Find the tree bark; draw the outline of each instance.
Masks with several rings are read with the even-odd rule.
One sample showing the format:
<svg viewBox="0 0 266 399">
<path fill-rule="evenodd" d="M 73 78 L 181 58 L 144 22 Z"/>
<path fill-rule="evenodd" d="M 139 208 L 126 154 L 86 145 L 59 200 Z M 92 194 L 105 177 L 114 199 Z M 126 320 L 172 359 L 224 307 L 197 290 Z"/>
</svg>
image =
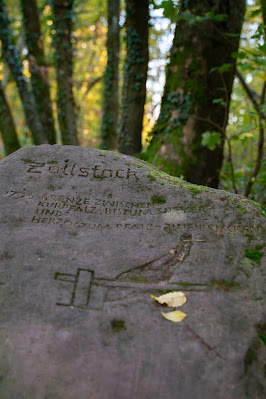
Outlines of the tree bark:
<svg viewBox="0 0 266 399">
<path fill-rule="evenodd" d="M 127 53 L 125 65 L 123 89 L 121 127 L 119 150 L 125 154 L 133 155 L 141 151 L 141 136 L 145 102 L 146 96 L 146 84 L 148 64 L 148 31 L 149 9 L 149 0 L 126 0 L 126 18 L 127 40 Z"/>
<path fill-rule="evenodd" d="M 102 148 L 108 150 L 112 150 L 116 149 L 117 143 L 117 127 L 119 104 L 118 90 L 119 78 L 119 51 L 120 47 L 119 28 L 120 6 L 120 0 L 108 0 L 108 30 L 107 45 L 108 59 L 105 74 L 104 99 L 102 125 Z"/>
<path fill-rule="evenodd" d="M 71 39 L 72 37 L 72 27 L 74 0 L 51 0 L 51 4 L 54 16 L 54 27 L 56 32 L 53 38 L 54 46 L 55 50 L 54 55 L 57 77 L 58 95 L 58 102 L 57 106 L 59 123 L 62 137 L 62 143 L 66 145 L 78 145 L 78 141 L 76 117 L 75 104 L 73 92 L 73 52 Z"/>
<path fill-rule="evenodd" d="M 162 168 L 168 173 L 178 176 L 182 175 L 187 181 L 212 187 L 218 187 L 220 170 L 222 166 L 223 156 L 223 148 L 230 100 L 235 72 L 236 60 L 231 56 L 232 52 L 237 51 L 245 9 L 245 0 L 205 0 L 201 1 L 195 0 L 187 1 L 181 0 L 180 7 L 180 16 L 177 22 L 169 63 L 166 69 L 166 80 L 160 115 L 153 131 L 153 139 L 144 158 Z M 207 131 L 215 131 L 221 133 L 221 143 L 212 151 L 201 145 L 202 134 Z M 189 14 L 199 17 L 204 17 L 209 11 L 215 15 L 206 19 L 202 18 L 202 22 L 189 23 L 185 16 Z M 220 21 L 215 16 L 223 14 L 227 16 Z"/>
<path fill-rule="evenodd" d="M 6 99 L 5 95 L 0 82 L 0 130 L 5 150 L 5 154 L 8 155 L 20 148 L 19 140 L 18 139 L 14 122 L 9 106 Z"/>
<path fill-rule="evenodd" d="M 13 37 L 8 16 L 6 10 L 3 0 L 0 0 L 0 38 L 2 42 L 2 48 L 3 56 L 16 83 L 21 100 L 27 123 L 31 131 L 34 142 L 37 145 L 43 144 L 48 142 L 41 124 L 39 120 L 37 111 L 36 110 L 33 97 L 23 73 L 23 69 L 19 54 L 12 40 Z"/>
<path fill-rule="evenodd" d="M 56 135 L 52 110 L 48 78 L 48 69 L 46 65 L 39 17 L 36 0 L 21 0 L 21 7 L 23 14 L 23 20 L 25 36 L 25 40 L 28 50 L 29 67 L 31 75 L 32 92 L 35 100 L 36 108 L 38 112 L 41 123 L 46 132 L 49 144 L 56 144 Z"/>
</svg>

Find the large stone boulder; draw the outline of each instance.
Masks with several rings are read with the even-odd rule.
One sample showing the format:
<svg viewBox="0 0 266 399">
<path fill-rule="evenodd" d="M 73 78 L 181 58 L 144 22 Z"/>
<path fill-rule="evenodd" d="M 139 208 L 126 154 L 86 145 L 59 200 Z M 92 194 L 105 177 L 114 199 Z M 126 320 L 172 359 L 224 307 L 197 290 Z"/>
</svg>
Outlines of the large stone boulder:
<svg viewBox="0 0 266 399">
<path fill-rule="evenodd" d="M 160 172 L 148 164 L 122 154 L 69 146 L 43 146 L 23 148 L 0 162 L 0 352 L 0 399 L 235 399 L 261 399 L 265 397 L 266 326 L 265 311 L 265 264 L 263 256 L 264 218 L 260 207 L 243 197 L 212 189 L 193 185 Z M 152 296 L 181 291 L 186 301 L 180 308 L 159 304 Z M 180 322 L 169 321 L 161 314 L 181 310 L 187 316 Z"/>
</svg>

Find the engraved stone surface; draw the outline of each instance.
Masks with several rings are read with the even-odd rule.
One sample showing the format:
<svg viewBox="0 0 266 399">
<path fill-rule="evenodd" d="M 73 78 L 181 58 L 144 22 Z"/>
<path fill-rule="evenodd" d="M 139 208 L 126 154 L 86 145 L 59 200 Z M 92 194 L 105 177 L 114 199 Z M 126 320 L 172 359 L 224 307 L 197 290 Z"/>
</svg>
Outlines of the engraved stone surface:
<svg viewBox="0 0 266 399">
<path fill-rule="evenodd" d="M 77 147 L 44 145 L 23 148 L 0 162 L 0 371 L 0 399 L 206 399 L 261 399 L 265 397 L 266 320 L 265 315 L 265 261 L 263 248 L 265 227 L 262 211 L 251 202 L 242 197 L 217 190 L 192 185 L 162 173 L 149 165 L 134 158 L 119 154 Z M 149 296 L 173 291 L 183 291 L 187 296 L 187 301 L 180 309 L 188 315 L 181 323 L 167 321 L 160 313 L 172 310 L 157 303 Z"/>
</svg>

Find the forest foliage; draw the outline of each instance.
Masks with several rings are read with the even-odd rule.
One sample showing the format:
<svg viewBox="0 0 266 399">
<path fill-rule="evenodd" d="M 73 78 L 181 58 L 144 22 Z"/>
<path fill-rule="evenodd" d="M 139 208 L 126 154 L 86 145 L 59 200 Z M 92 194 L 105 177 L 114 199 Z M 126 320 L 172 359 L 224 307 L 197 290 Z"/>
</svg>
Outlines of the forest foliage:
<svg viewBox="0 0 266 399">
<path fill-rule="evenodd" d="M 5 97 L 12 115 L 18 139 L 17 147 L 33 144 L 34 135 L 39 128 L 30 127 L 29 117 L 31 104 L 27 102 L 30 97 L 37 107 L 42 97 L 49 98 L 51 117 L 47 119 L 45 129 L 55 136 L 47 141 L 62 144 L 78 144 L 86 147 L 105 148 L 104 139 L 109 124 L 104 113 L 108 105 L 105 94 L 108 88 L 106 80 L 108 53 L 108 2 L 100 0 L 37 0 L 42 52 L 40 58 L 42 76 L 35 74 L 31 54 L 34 49 L 34 39 L 31 43 L 27 37 L 27 18 L 23 6 L 31 0 L 9 0 L 4 3 L 0 0 L 1 5 L 5 5 L 10 24 L 7 39 L 3 38 L 4 33 L 2 28 L 0 68 L 0 103 L 2 93 Z M 266 49 L 264 20 L 266 12 L 265 1 L 247 0 L 246 9 L 238 50 L 230 53 L 236 64 L 235 77 L 231 96 L 225 102 L 223 94 L 212 99 L 213 105 L 226 108 L 230 104 L 227 123 L 223 133 L 216 127 L 206 130 L 201 136 L 201 146 L 211 152 L 216 150 L 224 139 L 224 157 L 219 179 L 219 188 L 246 195 L 265 206 L 265 162 L 263 156 L 265 117 L 265 55 Z M 145 85 L 146 78 L 140 79 L 146 71 L 138 73 L 137 79 L 131 84 L 130 59 L 140 66 L 143 58 L 147 64 L 149 55 L 147 87 L 142 129 L 137 126 L 135 130 L 140 132 L 141 141 L 131 153 L 151 161 L 155 160 L 147 156 L 158 117 L 165 79 L 165 67 L 169 62 L 170 52 L 176 24 L 185 23 L 188 28 L 193 28 L 199 24 L 218 23 L 226 20 L 227 14 L 217 14 L 212 10 L 202 13 L 192 13 L 188 7 L 180 11 L 180 0 L 154 0 L 146 3 L 149 13 L 146 17 L 148 48 L 148 57 L 134 34 L 134 20 L 129 21 L 129 11 L 133 0 L 120 1 L 119 19 L 118 23 L 120 39 L 119 48 L 117 84 L 118 117 L 115 129 L 118 133 L 116 138 L 108 148 L 123 150 L 123 144 L 128 138 L 124 125 L 131 115 L 142 111 L 135 108 L 130 108 L 132 104 L 129 100 L 132 95 L 125 83 L 139 87 Z M 12 66 L 8 62 L 7 53 L 11 47 L 15 48 L 25 85 L 20 86 L 21 82 L 16 82 L 16 74 L 19 81 L 19 72 L 12 72 Z M 41 78 L 50 94 L 29 97 L 25 94 L 29 89 L 34 95 L 34 82 L 38 87 Z M 223 63 L 208 73 L 226 73 L 232 66 L 228 63 Z M 136 53 L 130 55 L 128 49 L 130 26 Z M 4 142 L 0 140 L 0 159 L 5 156 Z M 163 162 L 159 160 L 155 165 L 169 173 Z M 73 102 L 74 117 L 66 102 L 66 98 Z M 228 33 L 228 44 L 233 38 L 233 34 Z M 61 19 L 67 25 L 60 26 Z M 130 125 L 134 124 L 134 120 L 129 120 Z M 65 9 L 64 17 L 60 16 Z M 64 46 L 67 41 L 70 47 Z"/>
</svg>

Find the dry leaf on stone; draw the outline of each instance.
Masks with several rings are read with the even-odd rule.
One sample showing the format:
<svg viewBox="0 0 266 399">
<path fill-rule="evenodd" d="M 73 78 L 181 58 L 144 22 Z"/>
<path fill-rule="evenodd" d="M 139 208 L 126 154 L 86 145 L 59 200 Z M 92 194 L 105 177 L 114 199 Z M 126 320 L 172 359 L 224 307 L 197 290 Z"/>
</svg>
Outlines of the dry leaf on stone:
<svg viewBox="0 0 266 399">
<path fill-rule="evenodd" d="M 172 292 L 162 295 L 158 297 L 151 295 L 151 297 L 161 304 L 165 304 L 170 307 L 179 307 L 183 305 L 187 300 L 186 295 L 182 292 L 178 291 L 180 292 L 175 291 L 177 292 Z"/>
<path fill-rule="evenodd" d="M 181 322 L 187 315 L 181 311 L 176 310 L 168 313 L 161 312 L 161 313 L 163 316 L 165 318 L 170 321 L 175 322 Z"/>
</svg>

